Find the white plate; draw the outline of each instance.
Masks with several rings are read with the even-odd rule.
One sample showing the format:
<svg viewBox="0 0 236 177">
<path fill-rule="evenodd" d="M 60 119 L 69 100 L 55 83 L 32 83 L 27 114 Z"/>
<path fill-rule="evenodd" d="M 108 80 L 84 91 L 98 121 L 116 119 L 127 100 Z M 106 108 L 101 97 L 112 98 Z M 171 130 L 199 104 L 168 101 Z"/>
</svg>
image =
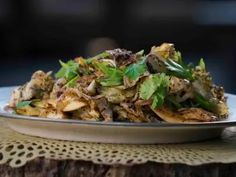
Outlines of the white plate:
<svg viewBox="0 0 236 177">
<path fill-rule="evenodd" d="M 8 124 L 10 128 L 18 132 L 29 135 L 53 139 L 77 141 L 90 142 L 113 143 L 138 144 L 174 143 L 178 143 L 203 140 L 218 137 L 221 133 L 223 129 L 227 127 L 236 126 L 236 96 L 231 94 L 227 94 L 228 98 L 228 103 L 230 110 L 230 115 L 227 120 L 222 121 L 202 123 L 180 124 L 160 123 L 139 123 L 99 122 L 73 120 L 63 119 L 64 120 L 15 115 L 8 113 L 4 109 L 9 99 L 11 92 L 14 87 L 4 87 L 0 89 L 0 116 L 3 117 Z"/>
</svg>

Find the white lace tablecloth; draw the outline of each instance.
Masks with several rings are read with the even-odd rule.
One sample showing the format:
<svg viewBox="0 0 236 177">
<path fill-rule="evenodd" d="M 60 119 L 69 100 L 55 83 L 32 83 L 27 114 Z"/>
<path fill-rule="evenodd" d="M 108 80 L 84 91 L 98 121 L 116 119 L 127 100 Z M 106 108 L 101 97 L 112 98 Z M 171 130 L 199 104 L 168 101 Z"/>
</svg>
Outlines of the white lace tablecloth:
<svg viewBox="0 0 236 177">
<path fill-rule="evenodd" d="M 20 134 L 10 129 L 0 120 L 0 164 L 8 163 L 12 167 L 21 167 L 29 161 L 38 157 L 44 157 L 50 159 L 54 159 L 63 160 L 68 159 L 90 161 L 101 164 L 117 164 L 128 165 L 145 163 L 148 161 L 163 163 L 179 163 L 191 165 L 197 165 L 209 163 L 229 163 L 236 162 L 236 128 L 229 128 L 224 131 L 221 138 L 202 142 L 181 144 L 171 144 L 149 145 L 132 145 L 110 144 L 89 143 L 64 141 L 46 139 Z"/>
</svg>

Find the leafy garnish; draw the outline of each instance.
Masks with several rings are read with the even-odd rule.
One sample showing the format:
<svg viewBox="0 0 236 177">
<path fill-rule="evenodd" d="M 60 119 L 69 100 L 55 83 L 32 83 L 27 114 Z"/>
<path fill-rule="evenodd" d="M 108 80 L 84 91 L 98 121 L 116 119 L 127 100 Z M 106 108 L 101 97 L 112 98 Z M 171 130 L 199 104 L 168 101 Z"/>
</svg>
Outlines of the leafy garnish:
<svg viewBox="0 0 236 177">
<path fill-rule="evenodd" d="M 16 105 L 16 107 L 17 109 L 22 108 L 31 104 L 33 102 L 31 101 L 20 101 L 22 102 L 18 102 Z"/>
<path fill-rule="evenodd" d="M 62 67 L 61 68 L 55 75 L 55 76 L 57 79 L 60 78 L 64 78 L 68 81 L 69 81 L 74 78 L 74 77 L 78 75 L 78 71 L 79 65 L 78 63 L 72 60 L 70 60 L 66 63 L 65 63 L 60 60 L 59 61 Z"/>
<path fill-rule="evenodd" d="M 129 79 L 134 80 L 135 80 L 145 73 L 147 71 L 147 67 L 145 61 L 145 57 L 144 59 L 137 63 L 132 64 L 128 66 L 125 70 L 125 74 L 124 72 L 125 76 L 127 76 Z"/>
<path fill-rule="evenodd" d="M 104 75 L 104 80 L 103 78 L 100 82 L 101 85 L 106 86 L 114 86 L 121 85 L 123 81 L 123 71 L 117 68 L 109 66 L 102 62 L 95 62 L 93 63 L 95 67 L 101 71 Z"/>
<path fill-rule="evenodd" d="M 17 109 L 19 109 L 30 105 L 31 103 L 41 101 L 38 99 L 34 99 L 32 100 L 22 101 L 17 103 L 16 106 Z"/>
<path fill-rule="evenodd" d="M 202 71 L 205 71 L 206 69 L 205 63 L 203 58 L 201 58 L 199 62 L 199 65 L 198 65 Z"/>
<path fill-rule="evenodd" d="M 175 76 L 190 80 L 190 81 L 194 80 L 193 74 L 191 70 L 190 69 L 183 66 L 170 59 L 168 59 L 164 62 L 166 66 L 166 67 L 170 72 L 169 71 L 170 75 L 175 75 Z"/>
<path fill-rule="evenodd" d="M 151 106 L 153 109 L 161 107 L 163 105 L 166 94 L 166 86 L 162 85 L 160 85 L 155 92 L 153 96 L 153 101 Z"/>
<path fill-rule="evenodd" d="M 167 102 L 169 102 L 172 106 L 173 104 L 174 108 L 179 109 L 183 106 L 178 102 L 176 100 L 174 96 L 169 96 L 167 97 L 166 98 Z"/>
<path fill-rule="evenodd" d="M 178 51 L 176 51 L 174 55 L 174 57 L 175 61 L 177 61 L 181 66 L 183 63 L 183 61 L 181 53 Z"/>
<path fill-rule="evenodd" d="M 169 77 L 167 76 L 163 73 L 159 74 L 150 75 L 149 78 L 144 81 L 141 85 L 139 91 L 139 97 L 145 100 L 151 99 L 153 100 L 152 104 L 152 108 L 157 108 L 161 106 L 164 102 L 164 100 L 166 93 L 167 88 L 169 84 Z"/>
<path fill-rule="evenodd" d="M 87 64 L 91 64 L 93 60 L 97 60 L 102 58 L 106 58 L 110 56 L 111 56 L 111 54 L 105 51 L 106 52 L 103 52 L 93 57 L 87 59 L 86 62 Z"/>
<path fill-rule="evenodd" d="M 79 75 L 76 76 L 66 83 L 68 84 L 64 85 L 67 87 L 72 87 L 76 86 L 77 81 L 79 77 Z"/>
<path fill-rule="evenodd" d="M 213 111 L 216 105 L 205 98 L 201 95 L 197 93 L 195 93 L 194 97 L 195 95 L 195 100 L 199 105 L 201 107 L 209 111 Z"/>
<path fill-rule="evenodd" d="M 141 50 L 135 54 L 138 56 L 143 56 L 144 54 L 144 50 Z"/>
</svg>

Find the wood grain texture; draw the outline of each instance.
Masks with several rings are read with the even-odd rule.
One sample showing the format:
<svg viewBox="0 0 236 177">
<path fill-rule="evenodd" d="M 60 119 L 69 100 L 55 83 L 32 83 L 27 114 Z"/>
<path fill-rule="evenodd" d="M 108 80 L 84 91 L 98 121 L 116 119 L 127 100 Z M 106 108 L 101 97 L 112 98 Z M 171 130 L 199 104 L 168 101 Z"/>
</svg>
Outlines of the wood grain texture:
<svg viewBox="0 0 236 177">
<path fill-rule="evenodd" d="M 131 177 L 236 177 L 236 163 L 228 164 L 210 164 L 198 166 L 190 166 L 182 164 L 165 164 L 155 163 L 149 162 L 144 164 L 129 166 L 114 166 L 94 164 L 90 162 L 69 160 L 58 161 L 56 160 L 51 160 L 43 158 L 37 158 L 27 163 L 25 166 L 18 168 L 12 168 L 7 165 L 0 165 L 0 176 L 3 177 L 68 177 Z"/>
</svg>

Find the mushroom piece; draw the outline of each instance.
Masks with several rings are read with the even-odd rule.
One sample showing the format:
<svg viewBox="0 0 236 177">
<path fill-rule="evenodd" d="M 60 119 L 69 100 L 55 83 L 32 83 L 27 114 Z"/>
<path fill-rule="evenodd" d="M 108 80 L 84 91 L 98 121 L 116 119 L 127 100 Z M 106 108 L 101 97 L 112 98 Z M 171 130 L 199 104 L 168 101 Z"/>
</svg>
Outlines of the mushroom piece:
<svg viewBox="0 0 236 177">
<path fill-rule="evenodd" d="M 81 108 L 87 105 L 86 103 L 81 101 L 75 100 L 74 100 L 70 102 L 63 108 L 63 112 L 68 112 L 76 110 Z"/>
<path fill-rule="evenodd" d="M 201 108 L 182 108 L 175 112 L 166 107 L 163 106 L 163 107 L 156 109 L 152 109 L 159 117 L 167 122 L 174 123 L 193 122 L 207 122 L 214 121 L 216 120 L 216 116 L 214 114 L 204 110 Z"/>
</svg>

